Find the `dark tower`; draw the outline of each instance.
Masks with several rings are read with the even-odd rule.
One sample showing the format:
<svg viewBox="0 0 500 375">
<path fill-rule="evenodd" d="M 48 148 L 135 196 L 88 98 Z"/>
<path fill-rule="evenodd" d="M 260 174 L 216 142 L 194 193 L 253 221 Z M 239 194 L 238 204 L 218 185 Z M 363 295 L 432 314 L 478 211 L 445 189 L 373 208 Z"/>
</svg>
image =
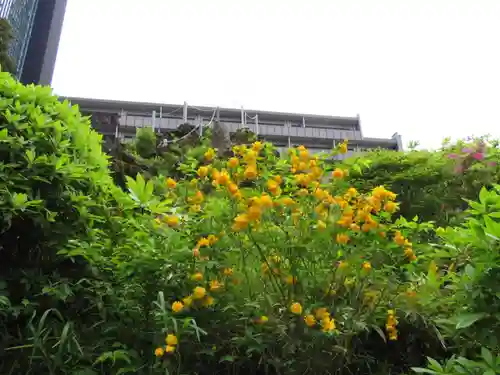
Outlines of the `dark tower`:
<svg viewBox="0 0 500 375">
<path fill-rule="evenodd" d="M 50 85 L 52 79 L 64 17 L 67 0 L 43 0 L 38 2 L 33 25 L 22 72 L 19 79 L 25 84 L 34 83 L 44 85 Z"/>
</svg>

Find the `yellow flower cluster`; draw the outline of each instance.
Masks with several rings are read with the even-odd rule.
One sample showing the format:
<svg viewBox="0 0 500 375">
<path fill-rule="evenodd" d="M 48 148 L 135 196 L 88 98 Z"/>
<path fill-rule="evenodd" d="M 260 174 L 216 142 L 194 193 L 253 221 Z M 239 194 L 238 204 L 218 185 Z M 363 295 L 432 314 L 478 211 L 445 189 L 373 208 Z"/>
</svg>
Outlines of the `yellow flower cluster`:
<svg viewBox="0 0 500 375">
<path fill-rule="evenodd" d="M 322 331 L 326 333 L 332 332 L 336 330 L 336 326 L 335 321 L 330 315 L 326 308 L 317 308 L 313 314 L 308 314 L 303 317 L 305 323 L 309 328 L 315 327 L 318 323 L 320 326 Z M 302 315 L 303 308 L 301 304 L 297 302 L 293 302 L 290 307 L 291 312 L 296 315 Z"/>
<path fill-rule="evenodd" d="M 246 229 L 250 223 L 254 223 L 258 225 L 265 210 L 273 207 L 273 201 L 271 197 L 264 192 L 261 196 L 257 197 L 253 197 L 248 200 L 246 209 L 244 213 L 242 213 L 235 217 L 232 227 L 233 231 L 240 231 Z"/>
<path fill-rule="evenodd" d="M 395 311 L 393 310 L 388 310 L 387 315 L 386 327 L 386 331 L 388 335 L 389 340 L 397 340 L 398 336 L 397 331 L 396 325 L 397 327 L 397 320 L 395 316 Z"/>
<path fill-rule="evenodd" d="M 200 248 L 205 247 L 210 247 L 214 245 L 219 239 L 218 237 L 212 234 L 208 236 L 200 238 L 197 242 L 196 246 L 193 250 L 193 256 L 198 257 L 200 256 Z"/>
<path fill-rule="evenodd" d="M 160 216 L 155 219 L 155 222 L 160 225 L 160 224 L 164 223 L 168 225 L 169 227 L 174 228 L 178 227 L 180 223 L 180 220 L 178 216 L 174 215 L 163 215 L 165 216 Z"/>
<path fill-rule="evenodd" d="M 217 150 L 209 149 L 204 154 L 205 163 L 196 170 L 197 177 L 190 184 L 185 196 L 192 212 L 199 212 L 206 198 L 196 185 L 203 182 L 204 186 L 211 184 L 218 195 L 224 196 L 237 213 L 232 219 L 232 231 L 239 232 L 238 241 L 250 243 L 246 230 L 266 230 L 282 217 L 288 230 L 315 235 L 336 242 L 339 253 L 350 255 L 349 248 L 355 246 L 367 234 L 372 238 L 386 238 L 386 231 L 391 241 L 404 248 L 405 257 L 412 261 L 416 260 L 411 243 L 398 231 L 394 232 L 384 225 L 384 220 L 399 209 L 395 194 L 381 186 L 376 187 L 368 194 L 361 194 L 352 186 L 340 194 L 334 190 L 348 183 L 343 180 L 350 172 L 340 168 L 332 169 L 302 146 L 289 150 L 289 172 L 286 162 L 277 171 L 260 162 L 268 150 L 260 141 L 248 146 L 233 146 L 234 156 L 223 162 L 215 159 Z M 187 277 L 195 283 L 191 294 L 171 304 L 172 313 L 178 314 L 190 308 L 206 307 L 214 304 L 214 299 L 211 295 L 229 286 L 234 270 L 226 264 L 218 267 L 219 275 L 212 278 L 204 275 L 205 271 L 211 272 L 213 268 L 205 270 L 199 267 L 200 261 L 207 260 L 209 255 L 219 261 L 219 253 L 212 250 L 225 247 L 225 239 L 216 245 L 221 235 L 212 234 L 198 239 L 193 251 L 195 266 Z M 266 255 L 262 266 L 262 273 L 294 287 L 288 287 L 289 291 L 302 290 L 293 285 L 304 282 L 301 272 L 291 271 L 287 253 L 285 261 L 277 255 Z M 336 323 L 326 308 L 319 308 L 311 311 L 294 300 L 289 307 L 289 311 L 310 327 L 328 333 L 336 331 Z M 348 258 L 360 272 L 352 279 L 347 259 L 338 261 L 339 275 L 346 278 L 344 283 L 345 287 L 352 287 L 359 277 L 371 278 L 372 263 L 364 258 L 360 261 Z M 397 340 L 397 321 L 393 310 L 388 310 L 386 326 L 387 337 L 391 340 Z M 160 218 L 173 229 L 181 224 L 176 214 Z M 160 357 L 166 352 L 174 352 L 176 345 L 167 342 L 167 348 L 157 348 L 156 355 Z M 366 294 L 364 303 L 371 305 L 380 297 Z M 172 178 L 166 178 L 166 187 L 176 190 L 177 184 Z M 268 316 L 262 315 L 253 321 L 259 325 L 269 322 Z M 337 146 L 340 153 L 347 153 L 347 141 Z M 336 291 L 329 287 L 327 294 L 334 295 Z M 187 219 L 182 221 L 183 226 L 191 225 Z M 182 189 L 178 189 L 170 195 L 179 194 Z M 261 190 L 257 194 L 254 189 Z"/>
<path fill-rule="evenodd" d="M 161 346 L 156 348 L 154 353 L 156 357 L 160 358 L 166 354 L 169 354 L 175 352 L 175 350 L 178 344 L 178 339 L 176 335 L 172 334 L 168 334 L 165 339 L 166 345 L 167 346 Z"/>
<path fill-rule="evenodd" d="M 394 237 L 394 241 L 397 245 L 405 247 L 404 252 L 405 257 L 410 261 L 416 261 L 417 259 L 416 255 L 415 255 L 412 247 L 412 243 L 407 240 L 401 233 L 400 231 L 396 231 Z"/>
<path fill-rule="evenodd" d="M 173 313 L 179 313 L 185 310 L 190 308 L 207 307 L 214 306 L 215 300 L 212 296 L 208 295 L 206 288 L 202 286 L 196 286 L 193 290 L 191 294 L 183 298 L 182 297 L 182 301 L 177 301 L 173 302 L 171 308 Z M 223 287 L 225 285 L 217 280 L 211 280 L 209 284 L 210 284 L 210 290 L 215 292 L 221 290 Z M 200 273 L 196 273 L 191 276 L 191 279 L 197 281 L 202 279 L 203 275 Z"/>
</svg>

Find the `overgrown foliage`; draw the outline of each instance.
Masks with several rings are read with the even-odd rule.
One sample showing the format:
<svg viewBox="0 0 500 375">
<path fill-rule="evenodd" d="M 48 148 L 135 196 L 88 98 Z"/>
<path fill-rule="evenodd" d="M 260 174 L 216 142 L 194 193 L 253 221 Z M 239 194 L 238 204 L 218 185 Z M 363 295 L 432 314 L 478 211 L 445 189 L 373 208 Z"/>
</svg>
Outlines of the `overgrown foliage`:
<svg viewBox="0 0 500 375">
<path fill-rule="evenodd" d="M 9 54 L 9 48 L 11 44 L 14 39 L 14 35 L 10 23 L 5 18 L 0 18 L 0 64 L 2 71 L 9 72 L 13 74 L 16 72 L 16 68 L 15 64 Z"/>
<path fill-rule="evenodd" d="M 332 164 L 326 159 L 347 149 L 345 142 L 329 155 L 313 155 L 303 147 L 292 148 L 287 155 L 278 156 L 272 145 L 259 142 L 232 147 L 233 157 L 219 159 L 207 140 L 183 149 L 175 163 L 169 164 L 161 147 L 178 147 L 180 143 L 164 144 L 145 129 L 127 150 L 133 160 L 141 160 L 141 173 L 123 172 L 120 188 L 113 178 L 108 157 L 102 152 L 100 136 L 91 130 L 88 120 L 66 102 L 60 103 L 47 88 L 22 86 L 5 73 L 0 73 L 0 326 L 1 374 L 400 374 L 414 372 L 438 374 L 495 374 L 499 372 L 498 276 L 500 225 L 500 187 L 494 180 L 495 145 L 473 141 L 466 147 L 429 153 L 389 154 L 379 153 L 348 161 L 345 165 Z M 441 204 L 431 195 L 444 193 L 468 196 L 466 219 L 457 227 L 442 212 L 464 209 L 459 198 L 428 216 L 427 208 Z M 410 168 L 427 194 L 419 195 L 398 187 L 396 181 L 411 180 Z M 477 170 L 484 172 L 481 190 L 463 175 Z M 385 158 L 394 172 L 377 181 Z M 460 180 L 446 185 L 438 176 Z M 423 159 L 425 154 L 426 166 L 418 169 Z M 363 185 L 359 173 L 368 177 Z M 425 236 L 436 241 L 418 241 Z M 444 224 L 438 227 L 427 218 Z"/>
<path fill-rule="evenodd" d="M 354 163 L 360 163 L 364 165 L 363 170 L 352 170 L 349 179 L 352 185 L 362 190 L 366 190 L 381 185 L 385 185 L 397 194 L 400 202 L 400 214 L 408 219 L 418 216 L 422 220 L 432 220 L 441 225 L 449 223 L 451 219 L 459 223 L 462 219 L 462 213 L 467 207 L 466 199 L 475 199 L 482 186 L 489 186 L 500 181 L 498 142 L 484 138 L 474 139 L 470 138 L 452 145 L 445 141 L 441 149 L 434 151 L 423 151 L 397 152 L 386 150 L 378 150 L 347 160 L 346 167 Z M 486 150 L 486 144 L 490 144 Z"/>
</svg>

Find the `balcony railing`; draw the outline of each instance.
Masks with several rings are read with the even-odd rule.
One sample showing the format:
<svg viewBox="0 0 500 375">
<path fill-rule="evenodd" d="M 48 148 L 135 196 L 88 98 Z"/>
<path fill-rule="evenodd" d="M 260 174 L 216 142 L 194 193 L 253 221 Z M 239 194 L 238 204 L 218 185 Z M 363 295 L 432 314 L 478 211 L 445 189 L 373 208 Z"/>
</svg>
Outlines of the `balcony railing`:
<svg viewBox="0 0 500 375">
<path fill-rule="evenodd" d="M 342 139 L 354 140 L 358 140 L 362 139 L 361 135 L 359 131 L 317 128 L 311 125 L 307 127 L 292 127 L 276 125 L 264 125 L 248 124 L 247 126 L 252 132 L 265 137 L 287 137 L 301 139 L 344 140 Z M 152 126 L 152 121 L 151 117 L 132 115 L 122 115 L 120 118 L 120 126 L 127 127 L 139 127 Z M 155 120 L 155 128 L 173 130 L 183 123 L 183 118 L 163 118 Z M 230 132 L 235 132 L 242 127 L 241 123 L 233 122 L 228 122 L 221 120 L 228 128 Z"/>
</svg>

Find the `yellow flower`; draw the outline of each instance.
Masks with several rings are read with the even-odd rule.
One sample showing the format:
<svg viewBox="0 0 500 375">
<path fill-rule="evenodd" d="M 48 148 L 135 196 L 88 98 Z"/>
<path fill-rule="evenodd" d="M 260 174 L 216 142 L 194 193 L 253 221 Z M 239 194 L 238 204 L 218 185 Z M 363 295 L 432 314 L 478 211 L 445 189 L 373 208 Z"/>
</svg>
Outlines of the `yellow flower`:
<svg viewBox="0 0 500 375">
<path fill-rule="evenodd" d="M 165 340 L 167 345 L 174 346 L 178 344 L 178 338 L 173 334 L 169 334 L 166 336 L 166 340 Z"/>
<path fill-rule="evenodd" d="M 384 208 L 385 211 L 389 213 L 394 213 L 397 209 L 398 208 L 397 204 L 391 201 L 385 203 Z"/>
<path fill-rule="evenodd" d="M 248 210 L 248 216 L 250 220 L 255 221 L 260 219 L 262 212 L 262 210 L 256 205 L 252 205 Z"/>
<path fill-rule="evenodd" d="M 307 149 L 300 151 L 299 154 L 299 158 L 302 160 L 308 160 L 309 158 L 309 153 Z"/>
<path fill-rule="evenodd" d="M 269 208 L 273 206 L 273 202 L 272 198 L 268 195 L 267 194 L 263 194 L 260 198 L 260 204 L 264 207 Z"/>
<path fill-rule="evenodd" d="M 253 150 L 257 152 L 261 150 L 263 146 L 262 142 L 258 141 L 257 141 L 253 143 L 252 148 Z"/>
<path fill-rule="evenodd" d="M 210 246 L 211 245 L 215 244 L 218 240 L 218 239 L 215 235 L 211 234 L 207 237 L 207 238 L 209 242 Z"/>
<path fill-rule="evenodd" d="M 327 333 L 335 330 L 336 329 L 335 320 L 328 317 L 326 317 L 321 320 L 322 331 Z"/>
<path fill-rule="evenodd" d="M 347 147 L 347 142 L 349 141 L 345 140 L 343 140 L 345 141 L 339 145 L 339 151 L 342 155 L 343 154 L 347 153 L 348 148 Z"/>
<path fill-rule="evenodd" d="M 252 180 L 256 178 L 257 176 L 257 169 L 255 165 L 250 165 L 245 169 L 244 173 L 244 177 L 249 180 Z"/>
<path fill-rule="evenodd" d="M 407 258 L 411 259 L 415 256 L 413 250 L 411 248 L 407 248 L 404 250 L 404 254 Z"/>
<path fill-rule="evenodd" d="M 338 179 L 342 179 L 344 176 L 344 171 L 338 168 L 336 168 L 332 173 L 333 177 Z"/>
<path fill-rule="evenodd" d="M 203 302 L 203 306 L 208 307 L 214 304 L 215 301 L 213 297 L 211 296 L 206 296 L 205 300 Z"/>
<path fill-rule="evenodd" d="M 201 206 L 199 205 L 192 205 L 189 209 L 189 211 L 194 213 L 202 211 L 201 210 Z"/>
<path fill-rule="evenodd" d="M 303 309 L 301 304 L 297 302 L 293 302 L 290 307 L 290 311 L 294 314 L 299 315 L 301 314 Z"/>
<path fill-rule="evenodd" d="M 192 296 L 188 296 L 184 298 L 183 297 L 183 301 L 184 305 L 188 307 L 191 306 L 191 305 L 193 301 L 193 297 Z"/>
<path fill-rule="evenodd" d="M 164 350 L 162 347 L 157 347 L 159 348 L 156 348 L 154 353 L 156 357 L 161 357 L 163 356 L 165 351 Z"/>
<path fill-rule="evenodd" d="M 298 165 L 297 169 L 300 171 L 304 171 L 307 170 L 307 164 L 304 162 L 300 162 Z"/>
<path fill-rule="evenodd" d="M 342 233 L 338 233 L 336 237 L 336 242 L 340 244 L 347 244 L 349 242 L 350 238 L 347 234 Z"/>
<path fill-rule="evenodd" d="M 257 152 L 251 149 L 250 149 L 246 151 L 245 152 L 243 156 L 244 160 L 249 164 L 255 164 L 257 156 Z"/>
<path fill-rule="evenodd" d="M 234 222 L 232 228 L 234 231 L 238 231 L 247 228 L 250 221 L 250 217 L 246 214 L 239 214 L 234 220 Z"/>
<path fill-rule="evenodd" d="M 364 262 L 363 262 L 362 266 L 363 270 L 368 271 L 370 271 L 372 267 L 370 262 L 366 261 Z"/>
<path fill-rule="evenodd" d="M 295 202 L 292 198 L 288 197 L 282 198 L 280 202 L 285 206 L 291 206 L 295 204 Z"/>
<path fill-rule="evenodd" d="M 287 275 L 286 282 L 287 284 L 292 285 L 296 284 L 297 280 L 297 278 L 291 275 L 289 275 L 288 277 Z"/>
<path fill-rule="evenodd" d="M 197 281 L 201 281 L 203 278 L 203 274 L 200 272 L 198 272 L 196 273 L 191 276 L 191 280 Z"/>
<path fill-rule="evenodd" d="M 198 242 L 197 246 L 199 247 L 210 246 L 210 242 L 208 238 L 203 237 L 198 240 Z"/>
<path fill-rule="evenodd" d="M 317 228 L 318 230 L 322 230 L 326 229 L 327 226 L 326 223 L 321 220 L 318 220 L 317 224 Z"/>
<path fill-rule="evenodd" d="M 347 268 L 348 264 L 348 262 L 343 261 L 339 261 L 338 264 L 339 269 L 342 269 Z"/>
<path fill-rule="evenodd" d="M 209 150 L 204 153 L 204 156 L 205 160 L 210 161 L 214 158 L 216 153 L 214 149 L 212 148 L 209 149 Z"/>
<path fill-rule="evenodd" d="M 199 287 L 195 287 L 193 291 L 193 298 L 196 299 L 202 299 L 206 294 L 206 289 L 203 287 L 197 286 Z"/>
<path fill-rule="evenodd" d="M 175 350 L 175 346 L 167 345 L 165 349 L 165 353 L 173 353 Z"/>
<path fill-rule="evenodd" d="M 217 183 L 224 186 L 228 184 L 230 180 L 229 174 L 225 171 L 223 171 L 217 176 L 216 181 Z"/>
<path fill-rule="evenodd" d="M 222 288 L 223 287 L 223 283 L 222 283 L 217 280 L 211 280 L 210 283 L 210 290 L 212 291 L 216 291 Z"/>
<path fill-rule="evenodd" d="M 203 194 L 199 189 L 195 194 L 194 196 L 189 198 L 190 203 L 195 204 L 199 204 L 203 202 L 204 198 Z"/>
<path fill-rule="evenodd" d="M 226 276 L 230 276 L 233 275 L 233 269 L 231 268 L 226 268 L 223 270 L 223 274 Z"/>
<path fill-rule="evenodd" d="M 311 314 L 309 314 L 304 317 L 305 324 L 309 327 L 311 327 L 315 325 L 316 324 L 316 320 L 314 316 Z"/>
<path fill-rule="evenodd" d="M 208 167 L 202 166 L 198 168 L 197 172 L 198 176 L 203 178 L 207 176 L 209 171 Z"/>
<path fill-rule="evenodd" d="M 395 316 L 395 311 L 391 309 L 387 311 L 386 331 L 390 340 L 397 340 L 397 331 L 396 326 L 398 322 Z"/>
<path fill-rule="evenodd" d="M 257 320 L 258 323 L 263 324 L 267 322 L 268 322 L 269 318 L 267 316 L 263 315 Z"/>
<path fill-rule="evenodd" d="M 175 188 L 177 184 L 175 180 L 171 178 L 167 178 L 166 183 L 169 189 L 170 187 L 171 189 Z"/>
<path fill-rule="evenodd" d="M 347 191 L 347 195 L 350 197 L 354 197 L 358 195 L 358 191 L 353 187 L 350 187 Z"/>
<path fill-rule="evenodd" d="M 325 317 L 329 317 L 329 314 L 326 308 L 323 307 L 321 308 L 316 309 L 315 314 L 317 319 L 323 319 Z"/>
<path fill-rule="evenodd" d="M 280 184 L 276 181 L 273 179 L 269 179 L 266 184 L 269 191 L 274 192 L 278 189 Z"/>
<path fill-rule="evenodd" d="M 230 168 L 234 168 L 238 166 L 239 164 L 239 159 L 235 157 L 231 157 L 227 163 L 227 166 Z"/>
<path fill-rule="evenodd" d="M 229 191 L 231 194 L 235 194 L 238 193 L 239 189 L 237 184 L 233 183 L 230 183 L 227 187 Z"/>
<path fill-rule="evenodd" d="M 184 304 L 183 303 L 179 301 L 175 301 L 172 305 L 172 311 L 175 313 L 177 313 L 183 310 L 184 306 Z"/>
<path fill-rule="evenodd" d="M 416 297 L 417 293 L 415 290 L 408 289 L 406 292 L 407 296 L 411 298 Z"/>
<path fill-rule="evenodd" d="M 166 220 L 167 225 L 171 227 L 177 227 L 179 224 L 179 218 L 176 216 L 172 215 L 167 217 Z"/>
</svg>

